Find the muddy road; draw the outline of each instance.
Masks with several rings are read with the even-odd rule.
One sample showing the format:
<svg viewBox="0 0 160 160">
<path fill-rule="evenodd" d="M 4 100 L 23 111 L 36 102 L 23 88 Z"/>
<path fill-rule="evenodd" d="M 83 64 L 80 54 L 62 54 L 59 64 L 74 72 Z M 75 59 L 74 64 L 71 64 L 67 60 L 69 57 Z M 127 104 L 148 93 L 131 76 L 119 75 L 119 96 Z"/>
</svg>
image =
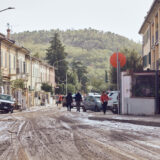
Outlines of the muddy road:
<svg viewBox="0 0 160 160">
<path fill-rule="evenodd" d="M 67 112 L 64 108 L 60 110 L 53 108 L 47 108 L 47 109 L 25 112 L 10 114 L 4 114 L 0 115 L 0 160 L 160 160 L 160 127 L 147 126 L 111 121 L 101 121 L 97 118 L 90 118 L 92 117 L 96 117 L 96 113 L 87 113 Z M 103 116 L 102 113 L 97 113 L 97 117 Z"/>
</svg>

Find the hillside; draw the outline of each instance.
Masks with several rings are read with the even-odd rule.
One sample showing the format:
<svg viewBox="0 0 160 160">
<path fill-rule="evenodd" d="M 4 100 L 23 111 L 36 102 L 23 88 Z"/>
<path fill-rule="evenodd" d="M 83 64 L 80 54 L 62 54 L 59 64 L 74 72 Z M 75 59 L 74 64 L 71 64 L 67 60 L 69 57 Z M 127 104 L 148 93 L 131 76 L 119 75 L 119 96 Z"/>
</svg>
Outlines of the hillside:
<svg viewBox="0 0 160 160">
<path fill-rule="evenodd" d="M 56 30 L 44 31 L 46 30 L 34 31 L 30 32 L 28 31 L 20 33 L 16 33 L 12 35 L 12 39 L 17 40 L 18 44 L 22 45 L 27 48 L 29 48 L 32 52 L 32 54 L 39 53 L 40 57 L 43 58 L 45 57 L 45 52 L 49 45 L 49 41 L 56 31 L 60 34 L 61 40 L 63 43 L 65 47 L 65 49 L 68 54 L 68 60 L 69 62 L 73 60 L 79 60 L 83 62 L 87 67 L 88 65 L 88 71 L 89 71 L 91 75 L 98 75 L 103 76 L 104 74 L 104 70 L 109 68 L 109 60 L 110 56 L 112 53 L 117 51 L 117 47 L 120 50 L 124 48 L 134 49 L 138 51 L 140 54 L 141 50 L 141 45 L 125 37 L 109 32 L 104 32 L 96 30 L 89 28 L 90 29 L 74 30 L 70 30 L 64 31 Z"/>
</svg>

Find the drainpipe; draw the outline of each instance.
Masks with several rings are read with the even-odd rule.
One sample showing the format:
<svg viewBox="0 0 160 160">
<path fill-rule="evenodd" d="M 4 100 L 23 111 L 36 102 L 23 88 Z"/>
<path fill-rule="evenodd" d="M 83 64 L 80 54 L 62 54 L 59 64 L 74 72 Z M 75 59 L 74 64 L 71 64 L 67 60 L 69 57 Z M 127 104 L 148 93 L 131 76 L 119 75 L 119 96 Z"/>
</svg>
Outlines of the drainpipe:
<svg viewBox="0 0 160 160">
<path fill-rule="evenodd" d="M 156 114 L 160 113 L 159 102 L 159 69 L 158 71 L 159 67 L 159 63 L 157 59 L 156 63 L 156 67 L 155 76 L 155 106 Z"/>
<path fill-rule="evenodd" d="M 30 54 L 30 67 L 31 79 L 31 91 L 32 89 L 32 59 Z"/>
<path fill-rule="evenodd" d="M 1 51 L 2 43 L 3 39 L 0 39 L 0 70 L 2 78 L 2 86 L 0 86 L 1 87 L 1 91 L 3 91 L 0 93 L 4 94 L 3 82 L 2 69 L 2 65 L 1 67 L 2 63 L 1 65 L 2 58 L 1 60 L 2 56 L 1 58 L 2 49 Z"/>
</svg>

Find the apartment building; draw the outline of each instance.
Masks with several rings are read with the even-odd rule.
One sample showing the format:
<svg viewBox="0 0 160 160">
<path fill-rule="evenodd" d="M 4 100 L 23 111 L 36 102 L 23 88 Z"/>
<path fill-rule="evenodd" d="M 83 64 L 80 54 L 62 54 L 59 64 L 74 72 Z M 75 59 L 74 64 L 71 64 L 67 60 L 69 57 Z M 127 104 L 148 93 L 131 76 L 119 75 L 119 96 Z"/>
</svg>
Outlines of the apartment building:
<svg viewBox="0 0 160 160">
<path fill-rule="evenodd" d="M 21 100 L 23 96 L 27 105 L 27 106 L 31 106 L 40 104 L 40 102 L 37 104 L 35 101 L 35 97 L 37 97 L 37 95 L 40 95 L 42 83 L 47 83 L 51 84 L 54 89 L 55 85 L 55 75 L 54 68 L 41 60 L 37 58 L 31 56 L 31 54 L 29 50 L 16 44 L 14 40 L 10 40 L 10 31 L 8 28 L 7 33 L 7 37 L 4 35 L 0 33 L 0 68 L 3 81 L 3 87 L 1 87 L 1 93 L 10 94 L 17 94 L 18 98 L 20 94 Z M 23 79 L 25 84 L 25 89 L 22 93 L 14 93 L 12 88 L 11 85 L 12 81 L 18 79 Z"/>
<path fill-rule="evenodd" d="M 143 51 L 143 60 L 144 70 L 150 69 L 151 70 L 159 69 L 160 57 L 160 1 L 158 0 L 154 0 L 149 11 L 147 12 L 147 16 L 146 16 L 144 21 L 140 29 L 139 34 L 141 34 L 143 37 L 143 43 L 142 47 Z"/>
</svg>

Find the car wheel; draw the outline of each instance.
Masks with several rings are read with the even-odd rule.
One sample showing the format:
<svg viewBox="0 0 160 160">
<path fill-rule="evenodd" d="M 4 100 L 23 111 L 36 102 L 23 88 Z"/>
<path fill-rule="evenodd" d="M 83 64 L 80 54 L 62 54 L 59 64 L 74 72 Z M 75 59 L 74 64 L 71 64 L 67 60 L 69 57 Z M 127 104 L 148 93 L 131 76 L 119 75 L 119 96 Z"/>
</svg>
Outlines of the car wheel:
<svg viewBox="0 0 160 160">
<path fill-rule="evenodd" d="M 13 109 L 12 110 L 11 108 L 10 113 L 13 113 Z"/>
<path fill-rule="evenodd" d="M 94 111 L 97 112 L 99 111 L 98 106 L 96 104 Z"/>
<path fill-rule="evenodd" d="M 86 113 L 86 110 L 84 106 L 82 108 L 84 113 L 85 111 Z"/>
<path fill-rule="evenodd" d="M 117 108 L 113 108 L 112 111 L 114 114 L 118 114 L 118 109 Z"/>
</svg>

